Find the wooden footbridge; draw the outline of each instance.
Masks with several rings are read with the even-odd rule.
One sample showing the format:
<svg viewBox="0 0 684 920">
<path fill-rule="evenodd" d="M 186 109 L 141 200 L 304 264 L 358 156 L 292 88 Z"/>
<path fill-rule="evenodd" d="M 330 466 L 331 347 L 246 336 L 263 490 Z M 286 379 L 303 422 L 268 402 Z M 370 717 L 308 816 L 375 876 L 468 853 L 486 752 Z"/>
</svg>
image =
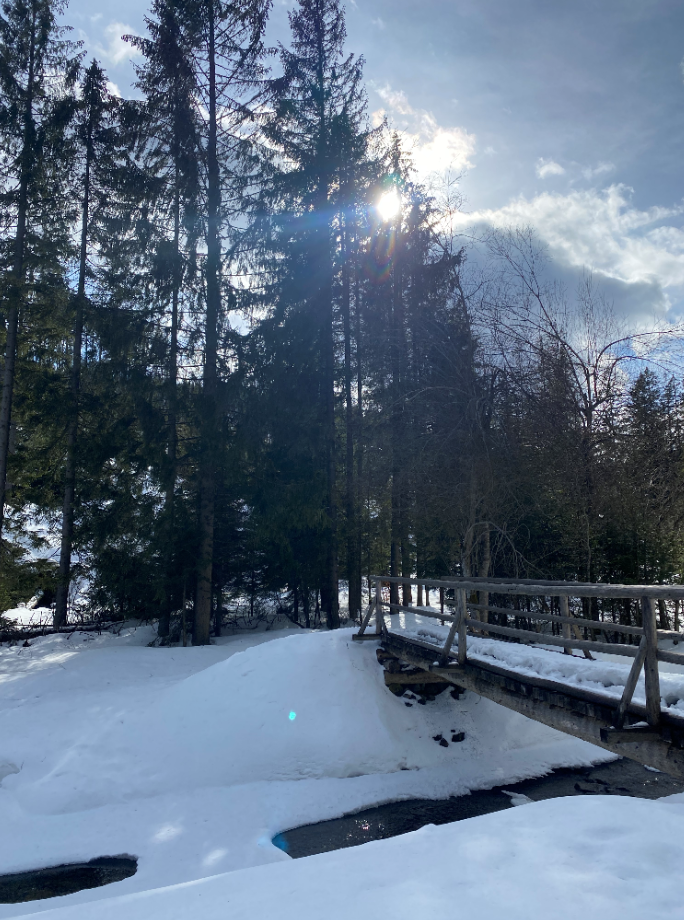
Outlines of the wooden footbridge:
<svg viewBox="0 0 684 920">
<path fill-rule="evenodd" d="M 474 579 L 413 579 L 372 575 L 376 593 L 354 638 L 379 640 L 396 667 L 384 674 L 387 685 L 445 682 L 477 694 L 556 729 L 684 780 L 684 715 L 662 706 L 658 661 L 682 666 L 682 686 L 684 694 L 684 653 L 658 647 L 663 640 L 684 641 L 684 634 L 658 628 L 656 602 L 684 601 L 684 587 L 615 585 L 536 580 Z M 593 660 L 592 652 L 632 658 L 631 668 L 626 671 L 621 699 L 529 673 L 507 664 L 505 643 L 537 644 L 549 656 L 576 651 Z M 627 625 L 605 619 L 605 611 L 638 602 L 642 626 Z M 501 650 L 501 664 L 492 663 L 492 656 L 477 654 L 475 637 L 492 639 Z M 440 621 L 446 630 L 416 629 L 416 617 Z M 646 704 L 634 702 L 633 696 L 643 670 Z M 403 586 L 403 604 L 384 599 L 387 586 L 397 602 L 399 585 Z M 429 608 L 429 590 L 439 591 L 439 609 Z M 597 598 L 604 609 L 604 620 L 598 620 Z M 591 679 L 591 665 L 587 661 L 582 675 Z M 413 586 L 418 587 L 418 606 L 413 606 Z M 366 632 L 374 615 L 375 633 Z M 490 598 L 499 599 L 499 605 L 490 604 Z M 422 607 L 423 589 L 426 593 L 426 605 Z"/>
</svg>

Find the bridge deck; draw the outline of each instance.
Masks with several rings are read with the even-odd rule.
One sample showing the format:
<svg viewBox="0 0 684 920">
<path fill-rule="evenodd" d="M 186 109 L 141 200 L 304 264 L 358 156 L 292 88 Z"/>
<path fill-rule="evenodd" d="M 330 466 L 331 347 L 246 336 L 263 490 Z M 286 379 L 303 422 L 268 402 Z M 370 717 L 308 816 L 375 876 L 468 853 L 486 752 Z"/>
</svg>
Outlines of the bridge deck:
<svg viewBox="0 0 684 920">
<path fill-rule="evenodd" d="M 579 639 L 580 631 L 561 637 L 500 625 L 508 617 L 499 615 L 495 624 L 469 619 L 471 609 L 501 610 L 469 601 L 461 582 L 454 580 L 454 606 L 439 609 L 409 607 L 383 602 L 380 590 L 364 618 L 358 637 L 364 636 L 372 614 L 376 614 L 376 637 L 390 654 L 403 665 L 423 670 L 456 686 L 474 692 L 544 724 L 684 780 L 684 654 L 662 648 L 664 638 L 677 641 L 679 635 L 656 630 L 654 614 L 651 631 L 645 615 L 643 628 L 628 628 L 642 639 L 638 646 Z M 563 651 L 580 648 L 586 655 L 589 645 L 601 660 L 581 658 Z M 550 598 L 561 583 L 533 584 L 535 594 L 545 587 Z M 583 620 L 583 628 L 601 631 L 601 625 Z M 649 635 L 656 646 L 648 669 Z M 654 604 L 647 599 L 643 604 L 647 615 Z M 519 584 L 520 592 L 531 593 L 527 585 Z M 400 673 L 386 676 L 401 683 Z M 548 615 L 544 619 L 578 619 Z M 490 591 L 498 593 L 500 586 L 492 584 Z M 669 671 L 659 673 L 658 660 L 662 667 Z M 507 609 L 508 616 L 521 612 Z"/>
</svg>

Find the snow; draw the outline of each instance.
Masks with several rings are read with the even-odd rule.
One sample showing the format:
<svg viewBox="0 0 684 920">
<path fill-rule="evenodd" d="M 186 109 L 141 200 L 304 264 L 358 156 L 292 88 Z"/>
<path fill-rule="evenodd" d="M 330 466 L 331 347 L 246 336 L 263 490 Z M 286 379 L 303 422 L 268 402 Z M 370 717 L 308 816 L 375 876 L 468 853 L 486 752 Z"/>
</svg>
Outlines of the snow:
<svg viewBox="0 0 684 920">
<path fill-rule="evenodd" d="M 48 920 L 220 920 L 271 920 L 274 916 L 289 920 L 348 920 L 349 916 L 372 917 L 389 916 L 398 920 L 457 915 L 485 920 L 544 920 L 553 916 L 554 920 L 664 920 L 682 916 L 680 869 L 684 855 L 681 831 L 684 814 L 683 804 L 600 796 L 549 800 L 449 825 L 426 827 L 408 835 L 279 865 L 237 871 L 196 882 L 54 910 L 38 915 Z"/>
<path fill-rule="evenodd" d="M 634 891 L 646 851 L 660 875 L 669 864 L 662 841 L 681 839 L 682 808 L 672 804 L 575 798 L 531 805 L 350 850 L 294 862 L 270 842 L 278 832 L 392 800 L 417 797 L 441 798 L 544 774 L 555 767 L 592 764 L 612 756 L 468 693 L 456 702 L 447 691 L 425 706 L 393 696 L 385 687 L 373 642 L 353 643 L 351 629 L 310 633 L 293 629 L 228 637 L 206 648 L 150 648 L 151 626 L 119 633 L 54 635 L 32 640 L 30 647 L 0 648 L 0 872 L 11 872 L 126 853 L 139 857 L 138 873 L 122 882 L 56 899 L 0 906 L 0 918 L 42 913 L 61 918 L 207 918 L 230 916 L 321 918 L 348 916 L 353 909 L 414 917 L 457 900 L 460 906 L 479 904 L 477 917 L 494 917 L 496 885 L 511 886 L 505 896 L 507 917 L 517 890 L 534 904 L 555 904 L 555 916 L 599 915 L 583 908 L 591 892 L 617 892 L 617 871 L 626 876 L 629 912 L 646 903 Z M 634 850 L 635 868 L 623 856 L 636 827 L 647 836 Z M 432 737 L 463 730 L 466 740 L 443 748 Z M 581 853 L 596 854 L 595 841 L 603 841 L 599 863 Z M 657 895 L 665 905 L 670 889 L 660 884 Z"/>
<path fill-rule="evenodd" d="M 38 607 L 21 606 L 9 609 L 0 613 L 0 617 L 15 626 L 28 627 L 35 627 L 52 626 L 53 616 L 53 609 L 46 607 Z"/>
</svg>

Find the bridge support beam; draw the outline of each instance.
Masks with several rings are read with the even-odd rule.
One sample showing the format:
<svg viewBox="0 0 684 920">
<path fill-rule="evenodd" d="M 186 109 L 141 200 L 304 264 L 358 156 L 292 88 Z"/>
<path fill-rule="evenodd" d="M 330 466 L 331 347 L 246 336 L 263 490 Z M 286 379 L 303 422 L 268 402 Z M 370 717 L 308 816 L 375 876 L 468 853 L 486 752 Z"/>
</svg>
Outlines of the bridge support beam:
<svg viewBox="0 0 684 920">
<path fill-rule="evenodd" d="M 619 701 L 612 702 L 598 694 L 579 691 L 575 694 L 572 688 L 559 689 L 558 684 L 538 678 L 523 677 L 495 666 L 469 660 L 461 666 L 438 667 L 433 664 L 436 656 L 395 635 L 389 634 L 383 638 L 383 645 L 401 660 L 439 676 L 458 687 L 468 690 L 550 727 L 579 738 L 613 753 L 656 768 L 684 782 L 684 729 L 678 720 L 663 713 L 657 731 L 636 732 L 630 737 L 628 728 L 617 736 L 614 727 Z M 646 707 L 630 704 L 627 716 L 631 722 L 647 722 Z"/>
</svg>

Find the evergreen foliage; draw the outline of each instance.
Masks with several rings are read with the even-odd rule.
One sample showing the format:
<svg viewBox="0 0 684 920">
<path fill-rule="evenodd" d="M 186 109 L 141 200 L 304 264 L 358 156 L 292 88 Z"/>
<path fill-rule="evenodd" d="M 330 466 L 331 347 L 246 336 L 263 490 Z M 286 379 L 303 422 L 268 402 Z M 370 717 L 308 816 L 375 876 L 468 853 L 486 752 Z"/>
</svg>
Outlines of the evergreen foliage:
<svg viewBox="0 0 684 920">
<path fill-rule="evenodd" d="M 264 40 L 269 0 L 153 0 L 145 36 L 127 36 L 140 53 L 135 100 L 116 100 L 97 61 L 83 69 L 78 50 L 55 23 L 64 10 L 56 0 L 5 0 L 0 18 L 0 292 L 5 359 L 0 424 L 0 478 L 6 519 L 0 554 L 0 605 L 9 606 L 40 591 L 56 592 L 55 625 L 65 624 L 77 588 L 92 614 L 158 619 L 160 642 L 170 642 L 179 616 L 199 645 L 220 632 L 226 603 L 239 598 L 254 616 L 267 596 L 300 625 L 340 626 L 339 581 L 347 585 L 350 617 L 361 616 L 365 575 L 386 570 L 397 575 L 533 576 L 616 582 L 680 582 L 684 556 L 684 390 L 663 349 L 672 337 L 623 330 L 587 279 L 570 305 L 553 285 L 528 232 L 494 234 L 486 267 L 469 264 L 467 249 L 448 233 L 453 184 L 440 196 L 416 180 L 409 155 L 387 126 L 369 127 L 361 60 L 345 50 L 344 12 L 338 0 L 299 0 L 290 16 L 291 42 L 274 52 L 271 71 Z M 38 519 L 60 544 L 59 568 L 32 528 Z M 680 611 L 663 605 L 660 623 L 679 625 Z M 627 623 L 639 612 L 625 608 L 618 615 Z M 410 602 L 393 587 L 392 602 Z"/>
</svg>

